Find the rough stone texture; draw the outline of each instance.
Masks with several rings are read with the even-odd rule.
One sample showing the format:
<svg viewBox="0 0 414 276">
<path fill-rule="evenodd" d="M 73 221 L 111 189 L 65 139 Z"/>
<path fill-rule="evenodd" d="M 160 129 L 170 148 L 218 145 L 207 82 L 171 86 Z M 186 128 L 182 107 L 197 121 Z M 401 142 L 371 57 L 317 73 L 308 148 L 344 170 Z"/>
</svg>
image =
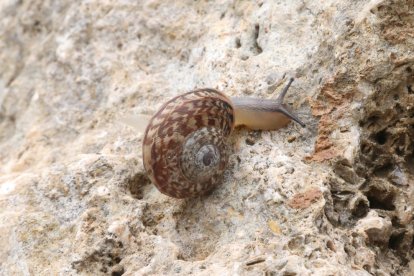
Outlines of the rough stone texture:
<svg viewBox="0 0 414 276">
<path fill-rule="evenodd" d="M 4 0 L 0 5 L 0 275 L 153 275 L 157 274 L 196 275 L 372 275 L 414 275 L 414 232 L 413 214 L 414 198 L 414 4 L 413 0 L 279 1 L 76 1 Z M 277 132 L 236 130 L 231 141 L 235 149 L 222 185 L 206 197 L 178 201 L 160 194 L 146 178 L 141 159 L 142 135 L 118 122 L 121 115 L 133 113 L 152 114 L 166 99 L 195 88 L 213 87 L 232 95 L 272 98 L 285 82 L 288 75 L 296 77 L 287 100 L 307 123 L 306 130 L 292 124 Z"/>
</svg>

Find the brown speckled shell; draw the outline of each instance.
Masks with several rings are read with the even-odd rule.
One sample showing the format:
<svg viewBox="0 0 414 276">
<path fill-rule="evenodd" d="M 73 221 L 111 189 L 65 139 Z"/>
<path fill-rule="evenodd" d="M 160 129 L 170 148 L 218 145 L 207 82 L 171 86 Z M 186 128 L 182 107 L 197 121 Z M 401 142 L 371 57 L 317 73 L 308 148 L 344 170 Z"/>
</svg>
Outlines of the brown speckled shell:
<svg viewBox="0 0 414 276">
<path fill-rule="evenodd" d="M 175 198 L 183 198 L 192 197 L 204 194 L 220 183 L 220 179 L 225 170 L 229 154 L 229 150 L 226 145 L 227 139 L 234 127 L 234 111 L 231 102 L 224 94 L 212 89 L 200 89 L 175 97 L 163 105 L 150 121 L 145 132 L 143 143 L 143 156 L 144 166 L 150 179 L 162 193 Z M 183 156 L 183 144 L 196 144 L 195 153 L 201 146 L 197 143 L 203 143 L 207 145 L 204 149 L 212 144 L 219 154 L 216 169 L 202 173 L 198 173 L 198 167 L 193 166 L 195 156 Z"/>
</svg>

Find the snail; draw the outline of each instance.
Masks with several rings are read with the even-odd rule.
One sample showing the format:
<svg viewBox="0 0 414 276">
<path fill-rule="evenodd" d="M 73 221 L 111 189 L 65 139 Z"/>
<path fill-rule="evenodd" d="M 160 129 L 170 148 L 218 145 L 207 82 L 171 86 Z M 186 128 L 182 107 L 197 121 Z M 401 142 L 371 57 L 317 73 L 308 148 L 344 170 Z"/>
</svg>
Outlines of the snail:
<svg viewBox="0 0 414 276">
<path fill-rule="evenodd" d="M 167 102 L 152 116 L 144 132 L 143 145 L 143 163 L 148 176 L 161 193 L 176 198 L 184 198 L 193 197 L 205 194 L 218 185 L 225 170 L 231 151 L 227 143 L 228 138 L 235 126 L 242 125 L 254 130 L 275 130 L 285 126 L 292 120 L 305 127 L 304 123 L 282 102 L 293 80 L 292 77 L 276 100 L 248 98 L 229 97 L 219 91 L 207 88 L 195 90 L 175 97 Z"/>
</svg>

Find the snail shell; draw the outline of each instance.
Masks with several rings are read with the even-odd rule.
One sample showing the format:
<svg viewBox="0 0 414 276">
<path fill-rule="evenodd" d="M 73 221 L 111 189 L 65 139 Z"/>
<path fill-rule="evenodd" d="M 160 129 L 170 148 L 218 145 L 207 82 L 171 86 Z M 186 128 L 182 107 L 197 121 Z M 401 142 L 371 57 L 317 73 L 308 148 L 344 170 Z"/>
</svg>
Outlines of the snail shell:
<svg viewBox="0 0 414 276">
<path fill-rule="evenodd" d="M 176 97 L 166 102 L 150 120 L 145 132 L 143 142 L 143 154 L 144 166 L 150 179 L 162 193 L 175 198 L 184 198 L 198 196 L 206 193 L 218 185 L 226 167 L 231 150 L 227 144 L 227 140 L 235 125 L 245 125 L 252 129 L 277 129 L 284 126 L 293 120 L 304 126 L 302 122 L 283 103 L 283 99 L 293 79 L 289 83 L 276 100 L 272 100 L 248 98 L 229 98 L 222 93 L 213 89 L 199 89 Z"/>
<path fill-rule="evenodd" d="M 191 197 L 203 194 L 214 188 L 219 182 L 220 177 L 224 173 L 231 149 L 227 145 L 227 139 L 234 127 L 234 111 L 230 99 L 223 94 L 213 89 L 200 89 L 178 96 L 165 103 L 157 113 L 151 119 L 146 130 L 143 145 L 143 154 L 144 166 L 151 180 L 161 192 L 172 197 L 179 198 Z"/>
</svg>

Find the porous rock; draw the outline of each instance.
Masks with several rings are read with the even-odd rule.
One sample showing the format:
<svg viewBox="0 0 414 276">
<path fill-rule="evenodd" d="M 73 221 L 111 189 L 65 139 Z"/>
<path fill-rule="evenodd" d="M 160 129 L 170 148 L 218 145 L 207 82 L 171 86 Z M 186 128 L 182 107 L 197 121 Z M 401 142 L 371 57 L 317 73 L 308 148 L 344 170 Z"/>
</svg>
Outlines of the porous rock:
<svg viewBox="0 0 414 276">
<path fill-rule="evenodd" d="M 280 1 L 73 1 L 7 0 L 0 3 L 0 257 L 0 275 L 229 275 L 397 275 L 413 275 L 414 234 L 413 212 L 414 138 L 414 9 L 412 0 Z M 275 132 L 235 129 L 231 141 L 234 151 L 221 185 L 208 196 L 184 200 L 168 198 L 157 191 L 147 178 L 141 160 L 142 134 L 120 123 L 122 116 L 133 113 L 152 114 L 166 99 L 196 88 L 207 87 L 219 89 L 229 95 L 275 98 L 289 77 L 296 77 L 286 100 L 306 123 L 306 129 L 294 124 Z"/>
</svg>

